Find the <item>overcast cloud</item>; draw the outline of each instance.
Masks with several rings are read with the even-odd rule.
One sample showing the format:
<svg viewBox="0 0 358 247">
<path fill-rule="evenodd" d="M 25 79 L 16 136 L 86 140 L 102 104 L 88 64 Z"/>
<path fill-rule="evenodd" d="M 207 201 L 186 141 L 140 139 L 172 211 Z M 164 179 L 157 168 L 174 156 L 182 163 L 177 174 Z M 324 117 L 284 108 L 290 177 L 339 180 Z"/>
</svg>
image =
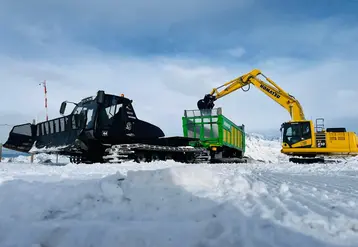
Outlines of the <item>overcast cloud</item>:
<svg viewBox="0 0 358 247">
<path fill-rule="evenodd" d="M 358 85 L 353 74 L 358 66 L 358 38 L 357 17 L 353 10 L 358 8 L 358 1 L 318 0 L 308 6 L 308 1 L 274 1 L 253 0 L 203 1 L 199 0 L 175 1 L 114 0 L 96 1 L 53 1 L 37 0 L 29 2 L 1 0 L 0 15 L 0 68 L 1 90 L 0 124 L 17 124 L 33 120 L 44 121 L 43 90 L 39 83 L 46 79 L 48 83 L 49 118 L 59 117 L 58 111 L 62 100 L 76 101 L 94 94 L 101 89 L 117 94 L 123 93 L 133 100 L 138 117 L 158 125 L 169 135 L 182 135 L 181 119 L 184 109 L 195 109 L 197 100 L 212 89 L 254 68 L 260 69 L 283 88 L 300 100 L 307 118 L 325 117 L 326 122 L 356 130 L 358 115 L 355 107 L 358 103 Z M 286 111 L 252 86 L 249 92 L 238 91 L 217 101 L 216 105 L 224 108 L 224 114 L 239 124 L 245 124 L 248 131 L 260 131 L 279 130 L 280 124 L 290 118 Z M 9 127 L 0 127 L 0 141 L 5 141 Z"/>
</svg>

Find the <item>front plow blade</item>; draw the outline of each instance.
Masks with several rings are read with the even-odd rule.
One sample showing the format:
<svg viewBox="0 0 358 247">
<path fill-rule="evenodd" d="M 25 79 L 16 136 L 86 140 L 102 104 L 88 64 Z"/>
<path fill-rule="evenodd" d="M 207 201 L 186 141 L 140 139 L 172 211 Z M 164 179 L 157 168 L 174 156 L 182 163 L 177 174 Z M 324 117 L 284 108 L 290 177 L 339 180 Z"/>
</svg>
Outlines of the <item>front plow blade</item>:
<svg viewBox="0 0 358 247">
<path fill-rule="evenodd" d="M 32 147 L 35 141 L 35 125 L 28 123 L 26 124 L 18 125 L 13 127 L 9 134 L 9 137 L 5 144 L 3 145 L 5 148 L 21 152 L 25 152 L 28 153 Z"/>
</svg>

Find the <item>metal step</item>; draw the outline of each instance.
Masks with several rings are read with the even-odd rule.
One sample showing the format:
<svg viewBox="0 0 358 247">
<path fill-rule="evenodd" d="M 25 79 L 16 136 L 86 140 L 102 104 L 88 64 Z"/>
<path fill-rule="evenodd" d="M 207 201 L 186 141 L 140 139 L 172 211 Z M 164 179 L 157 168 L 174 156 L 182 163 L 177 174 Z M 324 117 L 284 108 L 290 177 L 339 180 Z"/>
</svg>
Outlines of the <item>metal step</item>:
<svg viewBox="0 0 358 247">
<path fill-rule="evenodd" d="M 326 140 L 326 137 L 324 136 L 325 137 L 317 136 L 316 135 L 316 140 Z"/>
<path fill-rule="evenodd" d="M 325 140 L 326 138 L 326 134 L 324 133 L 316 133 L 316 139 L 321 139 Z"/>
</svg>

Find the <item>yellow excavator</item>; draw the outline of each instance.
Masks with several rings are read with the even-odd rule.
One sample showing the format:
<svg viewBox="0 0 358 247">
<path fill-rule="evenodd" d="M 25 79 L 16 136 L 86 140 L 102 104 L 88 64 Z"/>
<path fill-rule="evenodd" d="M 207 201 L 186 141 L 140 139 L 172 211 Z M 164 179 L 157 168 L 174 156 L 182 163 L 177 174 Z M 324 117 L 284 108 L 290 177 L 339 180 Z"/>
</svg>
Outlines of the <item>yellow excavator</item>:
<svg viewBox="0 0 358 247">
<path fill-rule="evenodd" d="M 278 86 L 274 81 L 267 77 L 258 69 L 253 69 L 252 71 L 213 89 L 210 94 L 206 94 L 204 98 L 199 100 L 197 104 L 198 108 L 203 111 L 213 109 L 215 101 L 241 88 L 244 91 L 245 86 L 253 85 L 276 102 L 287 110 L 290 114 L 291 120 L 281 124 L 281 130 L 282 146 L 281 153 L 288 155 L 291 162 L 298 163 L 322 163 L 329 162 L 324 157 L 350 157 L 358 155 L 358 136 L 353 132 L 349 132 L 344 128 L 329 128 L 325 129 L 324 124 L 324 119 L 320 118 L 316 119 L 315 126 L 312 120 L 306 120 L 302 107 L 298 100 Z M 260 80 L 259 76 L 264 78 Z"/>
</svg>

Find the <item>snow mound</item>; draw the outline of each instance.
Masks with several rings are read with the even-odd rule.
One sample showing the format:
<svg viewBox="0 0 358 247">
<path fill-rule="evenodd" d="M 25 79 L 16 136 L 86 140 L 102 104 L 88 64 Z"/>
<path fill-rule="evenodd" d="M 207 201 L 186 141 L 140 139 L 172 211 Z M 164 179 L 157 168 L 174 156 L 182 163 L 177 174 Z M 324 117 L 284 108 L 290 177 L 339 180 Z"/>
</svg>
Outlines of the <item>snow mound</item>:
<svg viewBox="0 0 358 247">
<path fill-rule="evenodd" d="M 354 184 L 354 178 L 342 177 L 340 181 L 335 182 L 329 177 L 313 177 L 311 172 L 301 176 L 265 171 L 259 171 L 248 166 L 196 164 L 157 169 L 162 163 L 141 166 L 141 170 L 128 170 L 129 165 L 107 164 L 83 165 L 75 171 L 75 165 L 52 167 L 33 164 L 27 167 L 20 164 L 4 164 L 1 174 L 5 178 L 0 185 L 0 246 L 79 246 L 129 246 L 189 246 L 193 247 L 212 246 L 336 246 L 340 243 L 358 243 L 356 212 L 354 208 L 357 202 L 356 196 L 346 200 L 357 191 L 349 186 Z M 49 174 L 68 174 L 60 179 L 48 179 Z M 85 175 L 98 171 L 97 178 Z M 16 175 L 15 168 L 21 169 L 21 176 Z M 335 210 L 328 209 L 334 202 Z M 325 181 L 331 181 L 328 186 L 324 186 Z"/>
<path fill-rule="evenodd" d="M 172 217 L 179 219 L 183 218 L 183 209 L 187 211 L 185 215 L 192 217 L 199 215 L 203 208 L 195 204 L 200 200 L 196 200 L 185 191 L 190 191 L 207 196 L 208 191 L 214 194 L 218 184 L 218 180 L 210 170 L 196 167 L 173 168 L 149 171 L 128 171 L 126 176 L 118 172 L 99 180 L 75 181 L 62 181 L 57 183 L 29 182 L 21 180 L 4 181 L 0 191 L 0 214 L 1 218 L 10 218 L 14 219 L 40 221 L 46 219 L 62 219 L 103 220 L 119 219 L 126 220 L 156 220 L 163 217 L 165 218 Z M 11 199 L 15 189 L 18 196 Z"/>
<path fill-rule="evenodd" d="M 288 161 L 288 159 L 285 155 L 280 152 L 281 148 L 281 144 L 278 138 L 277 140 L 274 139 L 268 140 L 263 136 L 259 134 L 251 133 L 247 133 L 246 138 L 246 150 L 245 155 L 250 158 L 267 163 L 271 163 L 284 162 Z"/>
<path fill-rule="evenodd" d="M 56 155 L 52 154 L 49 154 L 42 153 L 34 155 L 34 158 L 33 162 L 36 163 L 38 163 L 52 165 L 50 164 L 55 165 L 57 158 L 58 158 L 58 163 L 61 164 L 65 164 L 69 163 L 69 158 L 64 156 L 59 155 L 58 157 Z M 10 163 L 8 162 L 15 163 L 30 163 L 31 161 L 31 156 L 29 155 L 19 155 L 19 156 L 8 158 L 3 158 L 2 162 L 5 162 Z"/>
<path fill-rule="evenodd" d="M 218 217 L 222 209 L 220 205 L 209 198 L 220 194 L 218 189 L 219 180 L 211 170 L 198 167 L 179 167 L 152 171 L 128 171 L 126 177 L 119 172 L 100 179 L 81 181 L 69 180 L 53 183 L 45 183 L 37 181 L 12 180 L 3 182 L 0 188 L 0 227 L 1 231 L 0 246 L 117 246 L 121 245 L 128 246 L 194 246 L 202 241 L 214 244 L 218 241 L 223 241 L 220 236 L 230 230 Z"/>
</svg>

